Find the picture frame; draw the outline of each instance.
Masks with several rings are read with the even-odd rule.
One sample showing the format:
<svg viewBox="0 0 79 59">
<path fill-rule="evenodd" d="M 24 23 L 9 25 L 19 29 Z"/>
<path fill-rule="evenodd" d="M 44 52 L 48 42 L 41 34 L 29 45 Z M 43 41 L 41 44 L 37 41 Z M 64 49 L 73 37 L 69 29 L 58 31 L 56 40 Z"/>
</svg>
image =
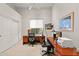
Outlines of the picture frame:
<svg viewBox="0 0 79 59">
<path fill-rule="evenodd" d="M 47 23 L 49 24 L 45 24 L 45 29 L 48 30 L 52 30 L 53 26 L 52 23 Z"/>
<path fill-rule="evenodd" d="M 74 32 L 74 12 L 72 12 L 62 18 L 60 21 L 60 30 L 63 31 L 69 31 Z"/>
</svg>

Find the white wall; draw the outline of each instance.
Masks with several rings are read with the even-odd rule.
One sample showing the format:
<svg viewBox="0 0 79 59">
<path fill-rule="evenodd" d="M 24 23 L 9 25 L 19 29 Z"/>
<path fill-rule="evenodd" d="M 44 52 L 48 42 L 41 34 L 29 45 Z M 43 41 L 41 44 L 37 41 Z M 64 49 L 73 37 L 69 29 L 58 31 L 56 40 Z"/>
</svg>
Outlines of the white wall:
<svg viewBox="0 0 79 59">
<path fill-rule="evenodd" d="M 53 20 L 51 20 L 52 18 L 51 17 L 52 13 L 52 9 L 50 8 L 40 8 L 42 9 L 37 9 L 27 10 L 25 11 L 22 18 L 23 19 L 22 22 L 23 20 L 22 25 L 23 29 L 22 27 L 23 35 L 28 35 L 28 30 L 30 27 L 29 20 L 34 19 L 38 19 L 36 20 L 40 19 L 43 20 L 44 24 L 49 23 Z"/>
<path fill-rule="evenodd" d="M 63 37 L 71 38 L 73 41 L 74 45 L 78 48 L 79 48 L 79 34 L 78 36 L 79 32 L 79 26 L 78 28 L 79 22 L 79 4 L 72 4 L 74 3 L 70 4 L 66 3 L 67 4 L 64 3 L 62 4 L 55 4 L 52 11 L 53 13 L 53 17 L 52 15 L 53 18 L 52 19 L 54 26 L 55 24 L 55 29 L 58 30 L 59 30 L 59 21 L 61 18 L 69 13 L 74 11 L 74 32 L 63 32 Z"/>
<path fill-rule="evenodd" d="M 0 27 L 1 25 L 0 31 L 0 35 L 2 35 L 2 37 L 0 37 L 0 53 L 5 50 L 11 47 L 15 44 L 20 40 L 21 40 L 22 36 L 21 35 L 21 15 L 20 15 L 14 10 L 5 4 L 0 4 L 0 20 L 2 23 L 3 24 L 0 23 Z M 3 29 L 1 33 L 1 31 L 1 27 Z"/>
</svg>

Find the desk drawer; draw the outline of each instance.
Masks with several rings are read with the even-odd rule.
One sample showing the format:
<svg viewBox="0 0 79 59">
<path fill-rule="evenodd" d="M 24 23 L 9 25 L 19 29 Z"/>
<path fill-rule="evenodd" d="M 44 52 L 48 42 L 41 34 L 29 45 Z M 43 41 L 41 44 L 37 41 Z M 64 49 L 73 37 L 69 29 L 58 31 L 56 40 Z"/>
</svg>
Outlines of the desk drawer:
<svg viewBox="0 0 79 59">
<path fill-rule="evenodd" d="M 23 36 L 23 44 L 27 44 L 28 42 L 28 36 Z"/>
</svg>

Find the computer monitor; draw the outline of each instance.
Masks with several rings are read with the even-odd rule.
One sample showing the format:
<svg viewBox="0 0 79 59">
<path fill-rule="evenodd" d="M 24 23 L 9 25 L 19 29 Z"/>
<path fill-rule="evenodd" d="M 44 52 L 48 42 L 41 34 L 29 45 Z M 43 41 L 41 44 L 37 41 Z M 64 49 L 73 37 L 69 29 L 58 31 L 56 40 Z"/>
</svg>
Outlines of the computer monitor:
<svg viewBox="0 0 79 59">
<path fill-rule="evenodd" d="M 53 34 L 53 38 L 55 39 L 59 37 L 62 37 L 62 32 L 58 31 L 54 31 Z"/>
</svg>

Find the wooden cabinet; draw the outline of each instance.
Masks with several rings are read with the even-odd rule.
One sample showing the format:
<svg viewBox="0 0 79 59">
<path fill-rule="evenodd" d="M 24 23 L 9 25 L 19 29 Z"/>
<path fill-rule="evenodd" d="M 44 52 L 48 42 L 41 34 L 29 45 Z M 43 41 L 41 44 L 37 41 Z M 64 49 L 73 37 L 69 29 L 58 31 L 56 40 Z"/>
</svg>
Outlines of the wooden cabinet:
<svg viewBox="0 0 79 59">
<path fill-rule="evenodd" d="M 54 51 L 55 55 L 60 56 L 77 56 L 76 49 L 77 48 L 64 48 L 57 44 L 55 40 L 52 39 L 54 38 L 49 37 L 48 40 L 54 47 L 55 53 Z"/>
<path fill-rule="evenodd" d="M 23 36 L 23 44 L 27 44 L 28 42 L 28 38 L 29 40 L 28 36 Z"/>
<path fill-rule="evenodd" d="M 64 48 L 57 44 L 56 47 L 56 51 L 57 55 L 68 56 L 75 56 L 76 54 L 76 48 Z"/>
<path fill-rule="evenodd" d="M 45 38 L 45 36 L 35 36 L 36 43 L 37 42 L 43 43 L 43 42 Z"/>
<path fill-rule="evenodd" d="M 77 56 L 79 56 L 79 52 L 77 52 Z"/>
</svg>

